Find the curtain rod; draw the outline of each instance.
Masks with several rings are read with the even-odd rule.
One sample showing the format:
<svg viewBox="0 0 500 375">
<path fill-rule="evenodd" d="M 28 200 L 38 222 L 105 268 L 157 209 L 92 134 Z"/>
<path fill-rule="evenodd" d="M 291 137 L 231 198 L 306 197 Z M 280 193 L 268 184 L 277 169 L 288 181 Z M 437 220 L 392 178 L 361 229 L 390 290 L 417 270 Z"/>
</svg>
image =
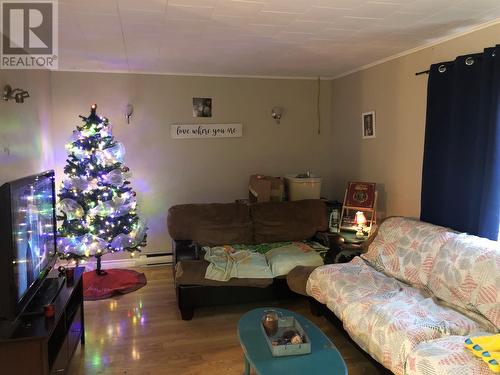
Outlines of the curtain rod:
<svg viewBox="0 0 500 375">
<path fill-rule="evenodd" d="M 429 74 L 430 70 L 426 70 L 424 71 L 416 72 L 415 75 L 418 76 L 424 74 Z"/>
</svg>

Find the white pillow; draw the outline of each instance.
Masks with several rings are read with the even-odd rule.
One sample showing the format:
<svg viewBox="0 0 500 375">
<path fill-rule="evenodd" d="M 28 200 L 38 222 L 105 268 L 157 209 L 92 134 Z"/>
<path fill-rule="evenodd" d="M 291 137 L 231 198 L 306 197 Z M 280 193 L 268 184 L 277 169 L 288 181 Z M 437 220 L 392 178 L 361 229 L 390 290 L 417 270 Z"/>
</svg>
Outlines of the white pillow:
<svg viewBox="0 0 500 375">
<path fill-rule="evenodd" d="M 286 275 L 294 268 L 297 266 L 319 266 L 323 265 L 323 258 L 310 246 L 301 242 L 294 242 L 290 244 L 270 250 L 265 255 L 274 277 Z"/>
</svg>

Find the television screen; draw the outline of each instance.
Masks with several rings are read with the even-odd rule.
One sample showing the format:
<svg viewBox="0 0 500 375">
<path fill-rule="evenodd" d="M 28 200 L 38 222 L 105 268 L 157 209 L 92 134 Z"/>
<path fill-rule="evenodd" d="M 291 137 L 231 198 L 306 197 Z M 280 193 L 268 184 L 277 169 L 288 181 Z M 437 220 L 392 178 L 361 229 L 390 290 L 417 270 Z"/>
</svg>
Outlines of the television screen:
<svg viewBox="0 0 500 375">
<path fill-rule="evenodd" d="M 53 176 L 40 175 L 28 182 L 11 184 L 11 206 L 13 237 L 13 270 L 14 280 L 17 292 L 17 301 L 21 300 L 29 289 L 40 277 L 54 257 L 55 251 L 54 191 L 53 184 Z"/>
</svg>

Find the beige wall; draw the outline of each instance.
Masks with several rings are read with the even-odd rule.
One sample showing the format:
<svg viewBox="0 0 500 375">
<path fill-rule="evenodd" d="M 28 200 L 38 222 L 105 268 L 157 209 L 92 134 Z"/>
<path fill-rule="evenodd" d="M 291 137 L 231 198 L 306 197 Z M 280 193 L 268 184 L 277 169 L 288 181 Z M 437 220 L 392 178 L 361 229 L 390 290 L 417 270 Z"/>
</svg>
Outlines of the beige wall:
<svg viewBox="0 0 500 375">
<path fill-rule="evenodd" d="M 3 96 L 3 89 L 6 84 L 10 84 L 14 88 L 20 88 L 28 90 L 31 97 L 22 104 L 15 103 L 15 101 L 0 101 L 0 184 L 6 181 L 52 168 L 52 157 L 50 141 L 48 134 L 48 129 L 50 122 L 50 73 L 46 71 L 39 71 L 28 70 L 24 71 L 14 70 L 0 70 L 0 91 Z"/>
<path fill-rule="evenodd" d="M 23 104 L 0 102 L 0 177 L 2 181 L 55 166 L 60 181 L 66 157 L 64 146 L 76 126 L 80 124 L 79 114 L 87 115 L 91 103 L 98 103 L 100 114 L 109 118 L 114 125 L 114 135 L 127 147 L 126 162 L 133 174 L 132 185 L 137 191 L 142 213 L 150 227 L 148 251 L 164 251 L 170 249 L 170 240 L 166 232 L 166 210 L 173 204 L 193 202 L 227 202 L 246 197 L 247 177 L 253 173 L 279 175 L 310 170 L 324 177 L 323 196 L 341 199 L 347 180 L 377 181 L 381 195 L 381 214 L 419 216 L 420 184 L 425 118 L 426 76 L 414 76 L 415 71 L 426 70 L 431 63 L 452 59 L 457 55 L 479 51 L 500 41 L 500 26 L 496 25 L 336 80 L 323 82 L 321 102 L 322 133 L 317 135 L 316 82 L 311 80 L 296 80 L 184 77 L 152 75 L 26 71 L 0 71 L 0 84 L 9 83 L 29 90 L 32 97 Z M 244 137 L 237 139 L 174 140 L 169 137 L 169 125 L 173 123 L 240 122 L 244 123 Z M 208 96 L 214 99 L 213 117 L 209 119 L 194 119 L 191 114 L 191 100 L 192 96 Z M 361 112 L 375 109 L 377 118 L 377 139 L 361 140 Z M 276 125 L 270 116 L 270 109 L 276 105 L 284 106 L 285 112 L 281 125 Z M 122 110 L 129 101 L 135 106 L 135 112 L 131 124 L 126 124 Z"/>
<path fill-rule="evenodd" d="M 131 180 L 133 188 L 137 191 L 140 208 L 150 227 L 148 251 L 164 251 L 170 248 L 170 240 L 166 231 L 166 211 L 173 204 L 200 202 L 228 202 L 247 197 L 248 175 L 255 173 L 274 175 L 310 171 L 324 176 L 323 195 L 330 197 L 333 178 L 331 165 L 333 137 L 330 124 L 331 81 L 323 82 L 321 87 L 322 109 L 322 134 L 317 134 L 317 83 L 313 80 L 251 79 L 163 76 L 153 75 L 53 72 L 51 76 L 52 111 L 51 138 L 58 176 L 61 178 L 66 156 L 64 146 L 76 126 L 81 124 L 78 114 L 88 115 L 90 103 L 98 103 L 98 113 L 109 118 L 113 125 L 115 138 L 124 143 L 126 149 L 125 164 L 129 166 L 133 175 Z M 205 123 L 242 122 L 244 127 L 242 138 L 210 139 L 171 139 L 169 133 L 171 123 Z M 192 118 L 192 96 L 213 97 L 213 117 L 208 119 Z M 276 105 L 285 107 L 285 113 L 279 126 L 270 116 L 271 108 Z M 129 101 L 136 108 L 130 124 L 126 124 L 123 109 Z"/>
<path fill-rule="evenodd" d="M 379 209 L 382 215 L 397 215 L 420 216 L 420 196 L 427 89 L 427 75 L 415 76 L 415 72 L 426 70 L 433 63 L 452 60 L 457 56 L 469 53 L 480 52 L 485 48 L 500 43 L 500 24 L 480 30 L 365 70 L 360 71 L 333 81 L 332 108 L 333 130 L 333 139 L 337 146 L 336 153 L 339 156 L 332 159 L 331 167 L 335 177 L 332 191 L 334 196 L 341 196 L 348 180 L 374 181 L 379 185 L 380 199 Z M 376 110 L 376 139 L 361 140 L 361 112 Z"/>
</svg>

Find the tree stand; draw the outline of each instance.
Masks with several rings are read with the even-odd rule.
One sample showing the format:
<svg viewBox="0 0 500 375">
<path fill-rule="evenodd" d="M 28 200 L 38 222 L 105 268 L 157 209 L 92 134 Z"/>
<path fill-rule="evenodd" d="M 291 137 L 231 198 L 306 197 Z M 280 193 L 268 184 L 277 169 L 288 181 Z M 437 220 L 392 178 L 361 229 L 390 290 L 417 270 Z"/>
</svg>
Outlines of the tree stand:
<svg viewBox="0 0 500 375">
<path fill-rule="evenodd" d="M 96 255 L 97 264 L 96 269 L 95 271 L 98 276 L 103 276 L 107 275 L 107 272 L 101 269 L 101 259 L 102 255 L 98 255 L 97 257 Z"/>
</svg>

